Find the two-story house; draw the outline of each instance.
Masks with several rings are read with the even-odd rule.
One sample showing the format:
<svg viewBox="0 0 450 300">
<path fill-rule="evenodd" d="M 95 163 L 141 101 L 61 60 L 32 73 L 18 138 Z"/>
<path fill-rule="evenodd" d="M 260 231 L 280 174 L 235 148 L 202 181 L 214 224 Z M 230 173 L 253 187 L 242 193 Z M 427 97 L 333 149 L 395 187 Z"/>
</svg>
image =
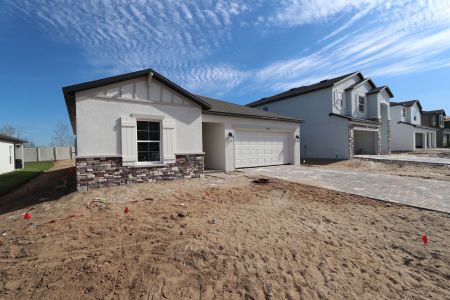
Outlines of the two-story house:
<svg viewBox="0 0 450 300">
<path fill-rule="evenodd" d="M 450 147 L 450 117 L 446 117 L 444 120 L 444 130 L 443 143 L 444 147 Z"/>
<path fill-rule="evenodd" d="M 437 110 L 429 111 L 422 111 L 422 125 L 438 129 L 436 134 L 436 146 L 440 148 L 444 147 L 448 147 L 449 136 L 450 134 L 450 130 L 446 130 L 444 125 L 444 121 L 446 117 L 446 112 L 442 109 Z"/>
<path fill-rule="evenodd" d="M 301 152 L 303 158 L 338 159 L 350 159 L 356 154 L 377 154 L 390 153 L 390 98 L 394 97 L 388 86 L 377 87 L 370 78 L 365 78 L 359 71 L 349 74 L 326 80 L 311 85 L 294 88 L 285 92 L 247 104 L 247 106 L 261 109 L 268 112 L 280 113 L 304 120 L 305 123 L 301 126 Z"/>
<path fill-rule="evenodd" d="M 422 107 L 419 100 L 409 100 L 411 101 L 395 102 L 391 102 L 391 133 L 392 137 L 391 147 L 392 151 L 414 151 L 418 148 L 423 149 L 432 148 L 436 148 L 436 137 L 438 129 L 427 125 L 424 125 L 422 119 L 427 115 L 423 114 Z"/>
</svg>

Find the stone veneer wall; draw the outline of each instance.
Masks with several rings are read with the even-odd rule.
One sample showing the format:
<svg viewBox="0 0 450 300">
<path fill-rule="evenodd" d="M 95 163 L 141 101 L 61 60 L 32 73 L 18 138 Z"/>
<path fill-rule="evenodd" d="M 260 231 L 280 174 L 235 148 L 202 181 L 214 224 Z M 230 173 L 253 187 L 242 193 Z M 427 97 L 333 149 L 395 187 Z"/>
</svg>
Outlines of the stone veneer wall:
<svg viewBox="0 0 450 300">
<path fill-rule="evenodd" d="M 145 182 L 153 182 L 159 180 L 168 180 L 190 178 L 198 178 L 203 176 L 204 172 L 204 154 L 188 154 L 184 155 L 176 155 L 176 159 L 174 163 L 170 163 L 164 166 L 146 167 L 138 167 L 122 166 L 122 157 L 103 157 L 81 158 L 76 158 L 77 182 L 77 187 L 78 191 L 86 191 L 89 189 Z"/>
<path fill-rule="evenodd" d="M 378 125 L 358 124 L 349 124 L 349 130 L 348 134 L 349 140 L 349 157 L 351 160 L 354 156 L 354 127 L 361 127 L 365 128 L 378 129 L 377 134 L 377 153 L 375 154 L 382 154 L 382 145 L 380 128 Z"/>
</svg>

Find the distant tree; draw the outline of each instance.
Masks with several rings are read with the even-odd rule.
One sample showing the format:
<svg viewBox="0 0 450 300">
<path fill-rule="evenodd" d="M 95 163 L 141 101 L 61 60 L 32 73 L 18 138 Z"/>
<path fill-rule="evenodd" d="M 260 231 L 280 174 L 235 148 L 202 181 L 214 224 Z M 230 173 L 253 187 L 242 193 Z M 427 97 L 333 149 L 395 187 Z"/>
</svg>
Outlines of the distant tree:
<svg viewBox="0 0 450 300">
<path fill-rule="evenodd" d="M 25 142 L 23 146 L 26 148 L 32 148 L 36 147 L 36 145 L 33 140 L 24 139 L 27 140 L 26 144 Z"/>
<path fill-rule="evenodd" d="M 74 144 L 74 139 L 73 135 L 70 134 L 69 128 L 66 123 L 62 122 L 58 122 L 55 127 L 50 145 L 50 146 L 61 147 L 73 146 Z"/>
<path fill-rule="evenodd" d="M 19 132 L 16 128 L 9 124 L 4 124 L 0 129 L 0 133 L 6 135 L 13 137 L 18 137 L 19 133 Z"/>
</svg>

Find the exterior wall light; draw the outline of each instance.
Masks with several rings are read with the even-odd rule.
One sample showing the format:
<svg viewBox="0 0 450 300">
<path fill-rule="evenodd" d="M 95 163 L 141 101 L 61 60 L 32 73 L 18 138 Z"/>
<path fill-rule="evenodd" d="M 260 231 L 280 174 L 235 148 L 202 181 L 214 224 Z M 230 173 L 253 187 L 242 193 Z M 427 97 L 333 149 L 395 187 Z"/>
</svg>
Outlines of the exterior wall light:
<svg viewBox="0 0 450 300">
<path fill-rule="evenodd" d="M 229 132 L 228 135 L 229 137 L 233 137 L 233 133 L 231 132 Z"/>
</svg>

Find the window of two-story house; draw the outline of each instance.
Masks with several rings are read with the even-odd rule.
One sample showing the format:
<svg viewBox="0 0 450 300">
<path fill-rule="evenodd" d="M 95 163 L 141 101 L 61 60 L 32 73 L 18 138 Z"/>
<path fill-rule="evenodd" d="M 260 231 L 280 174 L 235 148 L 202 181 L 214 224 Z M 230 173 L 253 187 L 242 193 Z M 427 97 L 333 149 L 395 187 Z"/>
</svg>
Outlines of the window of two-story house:
<svg viewBox="0 0 450 300">
<path fill-rule="evenodd" d="M 403 108 L 402 111 L 402 118 L 404 119 L 406 116 L 406 108 Z"/>
<path fill-rule="evenodd" d="M 432 126 L 435 127 L 436 125 L 436 120 L 437 122 L 436 118 L 437 120 L 436 115 L 433 115 L 432 118 Z"/>
<path fill-rule="evenodd" d="M 416 121 L 417 121 L 417 117 L 416 110 L 414 109 L 412 109 L 413 120 Z"/>
<path fill-rule="evenodd" d="M 365 97 L 363 96 L 358 96 L 358 112 L 363 113 L 365 112 Z"/>
<path fill-rule="evenodd" d="M 160 122 L 150 121 L 137 121 L 137 142 L 138 158 L 138 162 L 160 162 L 160 143 L 161 142 L 160 137 Z"/>
<path fill-rule="evenodd" d="M 444 124 L 444 118 L 442 114 L 440 115 L 439 116 L 439 125 L 442 127 Z"/>
<path fill-rule="evenodd" d="M 269 107 L 268 106 L 264 106 L 263 109 L 263 111 L 269 111 Z"/>
</svg>

